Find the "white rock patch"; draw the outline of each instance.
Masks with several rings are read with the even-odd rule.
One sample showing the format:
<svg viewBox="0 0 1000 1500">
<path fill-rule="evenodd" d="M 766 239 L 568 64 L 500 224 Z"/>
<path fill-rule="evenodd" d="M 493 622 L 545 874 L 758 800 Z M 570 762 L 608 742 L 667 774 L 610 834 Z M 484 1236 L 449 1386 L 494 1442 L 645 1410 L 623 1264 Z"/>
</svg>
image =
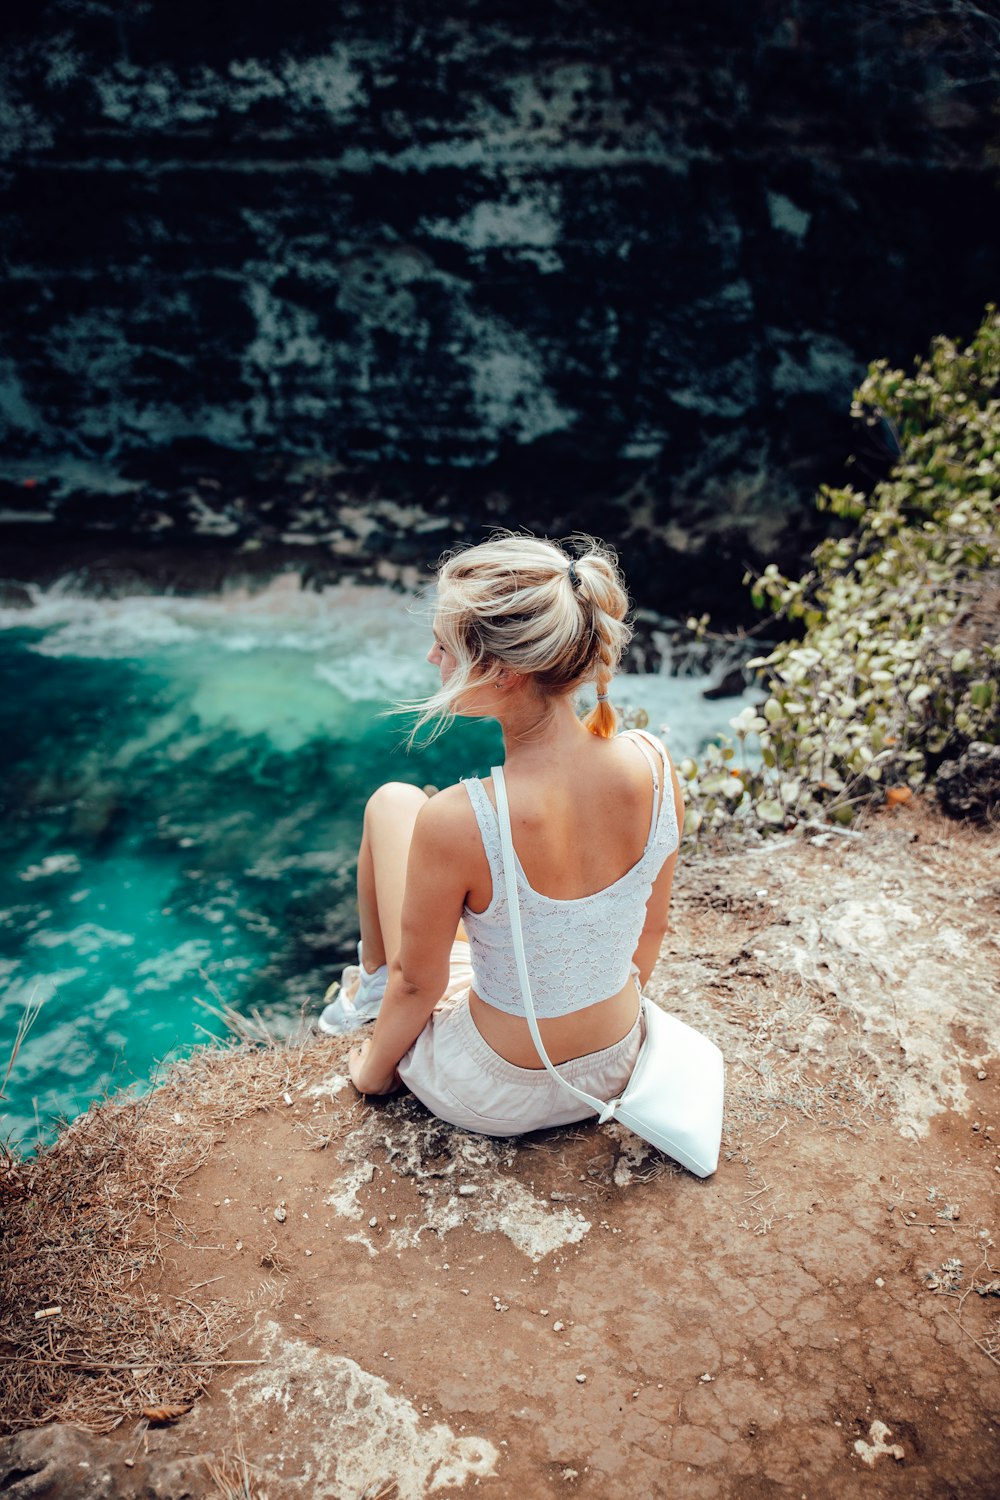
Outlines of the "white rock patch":
<svg viewBox="0 0 1000 1500">
<path fill-rule="evenodd" d="M 500 1233 L 532 1261 L 537 1262 L 554 1251 L 579 1242 L 591 1228 L 589 1221 L 565 1208 L 551 1208 L 518 1182 L 498 1177 L 482 1186 L 475 1198 L 457 1194 L 427 1199 L 423 1220 L 418 1226 L 407 1226 L 392 1232 L 391 1243 L 395 1249 L 407 1248 L 417 1243 L 425 1229 L 441 1235 L 464 1224 L 483 1234 Z"/>
<path fill-rule="evenodd" d="M 349 1077 L 345 1074 L 334 1073 L 328 1078 L 304 1090 L 304 1097 L 316 1099 L 331 1098 L 339 1094 L 349 1083 Z"/>
<path fill-rule="evenodd" d="M 944 937 L 927 925 L 909 904 L 872 894 L 864 900 L 848 899 L 834 903 L 823 913 L 799 907 L 788 912 L 788 925 L 768 931 L 759 937 L 754 953 L 781 970 L 794 972 L 830 991 L 856 1024 L 865 1050 L 892 1087 L 896 1115 L 902 1133 L 917 1139 L 927 1133 L 932 1116 L 947 1109 L 964 1110 L 969 1102 L 961 1074 L 962 1054 L 953 1037 L 959 1025 L 975 1035 L 984 1033 L 984 1018 L 992 1013 L 993 996 L 973 972 L 956 984 L 956 950 L 962 950 L 963 934 L 948 928 Z M 813 1023 L 800 1040 L 805 1053 L 826 1054 L 835 1039 L 834 1028 L 823 1021 Z"/>
<path fill-rule="evenodd" d="M 874 1467 L 875 1459 L 881 1455 L 890 1456 L 900 1462 L 904 1457 L 904 1450 L 900 1444 L 887 1445 L 886 1441 L 891 1435 L 890 1429 L 881 1421 L 877 1420 L 871 1423 L 869 1431 L 870 1443 L 860 1439 L 855 1442 L 854 1450 L 869 1467 Z"/>
<path fill-rule="evenodd" d="M 526 1256 L 536 1262 L 556 1250 L 578 1242 L 591 1230 L 590 1222 L 577 1212 L 539 1198 L 504 1170 L 514 1161 L 514 1144 L 461 1132 L 432 1117 L 408 1118 L 406 1101 L 389 1117 L 372 1112 L 341 1146 L 342 1171 L 324 1202 L 340 1216 L 356 1220 L 364 1216 L 358 1193 L 375 1176 L 375 1162 L 384 1156 L 388 1172 L 419 1182 L 420 1211 L 389 1232 L 384 1243 L 395 1252 L 415 1246 L 427 1230 L 439 1236 L 464 1224 L 483 1234 L 501 1233 Z M 363 1234 L 360 1239 L 372 1253 L 375 1248 Z"/>
<path fill-rule="evenodd" d="M 349 1358 L 331 1355 L 285 1336 L 278 1324 L 268 1323 L 261 1332 L 268 1365 L 238 1380 L 232 1392 L 237 1409 L 255 1414 L 258 1433 L 274 1432 L 281 1447 L 259 1452 L 260 1468 L 281 1479 L 283 1495 L 300 1496 L 378 1494 L 394 1481 L 399 1500 L 414 1500 L 494 1474 L 500 1453 L 485 1437 L 457 1435 L 444 1423 L 427 1423 L 407 1398 L 394 1394 L 385 1380 L 368 1372 Z M 294 1456 L 294 1472 L 287 1471 L 285 1449 Z"/>
<path fill-rule="evenodd" d="M 326 1205 L 332 1207 L 339 1216 L 354 1219 L 361 1219 L 362 1210 L 357 1200 L 357 1195 L 361 1187 L 372 1180 L 374 1173 L 374 1166 L 369 1162 L 361 1162 L 346 1171 L 334 1187 L 331 1194 L 323 1200 Z"/>
</svg>

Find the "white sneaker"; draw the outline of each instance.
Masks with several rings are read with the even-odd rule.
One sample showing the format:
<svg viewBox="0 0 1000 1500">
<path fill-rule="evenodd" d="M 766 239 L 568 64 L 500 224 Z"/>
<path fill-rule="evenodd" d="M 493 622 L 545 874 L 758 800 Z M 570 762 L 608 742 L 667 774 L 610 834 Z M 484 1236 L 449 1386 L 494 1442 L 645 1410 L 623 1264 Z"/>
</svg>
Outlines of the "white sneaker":
<svg viewBox="0 0 1000 1500">
<path fill-rule="evenodd" d="M 325 1007 L 315 1022 L 319 1030 L 328 1035 L 341 1035 L 352 1031 L 376 1018 L 383 998 L 388 977 L 388 968 L 383 964 L 372 973 L 366 972 L 362 959 L 362 944 L 358 942 L 358 964 L 344 967 L 339 983 L 335 982 L 326 993 L 336 995 Z"/>
</svg>

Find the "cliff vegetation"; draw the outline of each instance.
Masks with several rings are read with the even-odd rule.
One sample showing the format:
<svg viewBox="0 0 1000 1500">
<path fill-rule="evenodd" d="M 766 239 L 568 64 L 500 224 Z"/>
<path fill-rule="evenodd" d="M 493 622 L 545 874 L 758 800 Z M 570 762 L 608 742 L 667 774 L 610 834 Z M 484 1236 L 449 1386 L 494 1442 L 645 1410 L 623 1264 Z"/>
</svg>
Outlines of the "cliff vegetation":
<svg viewBox="0 0 1000 1500">
<path fill-rule="evenodd" d="M 967 349 L 940 337 L 910 375 L 877 360 L 854 397 L 853 416 L 888 433 L 898 453 L 890 473 L 866 495 L 851 485 L 821 488 L 818 506 L 854 524 L 846 536 L 828 538 L 814 550 L 809 572 L 791 579 L 770 563 L 752 583 L 754 600 L 801 630 L 752 662 L 767 693 L 758 709 L 748 708 L 731 721 L 736 741 L 711 746 L 700 765 L 689 758 L 681 767 L 688 806 L 688 834 L 734 828 L 767 831 L 820 820 L 849 825 L 859 809 L 880 800 L 905 801 L 972 744 L 996 745 L 1000 737 L 1000 315 L 992 306 Z M 691 623 L 704 632 L 706 619 Z"/>
</svg>

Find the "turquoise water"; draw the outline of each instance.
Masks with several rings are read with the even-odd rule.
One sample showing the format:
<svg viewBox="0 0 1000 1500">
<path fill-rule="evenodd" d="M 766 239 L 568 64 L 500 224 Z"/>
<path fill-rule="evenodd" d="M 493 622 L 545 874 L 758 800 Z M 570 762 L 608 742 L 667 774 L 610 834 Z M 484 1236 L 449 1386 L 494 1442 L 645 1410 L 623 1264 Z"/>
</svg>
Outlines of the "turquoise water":
<svg viewBox="0 0 1000 1500">
<path fill-rule="evenodd" d="M 422 660 L 430 637 L 427 610 L 387 590 L 344 585 L 309 594 L 287 575 L 262 592 L 183 600 L 161 597 L 90 601 L 58 589 L 38 594 L 32 610 L 0 613 L 0 1077 L 23 1009 L 34 999 L 44 1003 L 10 1073 L 0 1134 L 28 1145 L 109 1089 L 148 1079 L 158 1065 L 222 1026 L 197 1003 L 199 998 L 259 1012 L 279 1031 L 312 1011 L 356 944 L 355 853 L 365 799 L 386 778 L 437 786 L 486 768 L 501 755 L 499 732 L 489 724 L 458 724 L 430 749 L 405 754 L 401 720 L 382 716 L 386 702 L 430 691 L 437 674 Z M 738 701 L 706 705 L 699 696 L 705 680 L 649 677 L 620 681 L 616 698 L 644 704 L 656 726 L 669 716 L 682 725 L 668 737 L 675 753 L 687 753 L 738 709 Z"/>
</svg>

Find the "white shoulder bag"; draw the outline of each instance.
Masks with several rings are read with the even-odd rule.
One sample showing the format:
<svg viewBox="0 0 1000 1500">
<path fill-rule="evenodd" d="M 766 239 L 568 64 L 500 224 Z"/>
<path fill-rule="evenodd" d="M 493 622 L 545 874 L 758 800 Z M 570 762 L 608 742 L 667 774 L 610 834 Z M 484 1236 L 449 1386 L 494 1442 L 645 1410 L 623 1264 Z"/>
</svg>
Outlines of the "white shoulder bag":
<svg viewBox="0 0 1000 1500">
<path fill-rule="evenodd" d="M 717 1168 L 721 1139 L 724 1087 L 724 1062 L 719 1048 L 709 1039 L 642 996 L 645 1038 L 628 1086 L 619 1097 L 608 1102 L 592 1096 L 565 1080 L 547 1056 L 539 1031 L 529 981 L 520 916 L 508 802 L 502 768 L 492 768 L 501 841 L 504 878 L 510 917 L 514 951 L 529 1029 L 540 1058 L 548 1072 L 575 1097 L 593 1109 L 602 1125 L 614 1118 L 701 1178 L 709 1177 Z"/>
</svg>

